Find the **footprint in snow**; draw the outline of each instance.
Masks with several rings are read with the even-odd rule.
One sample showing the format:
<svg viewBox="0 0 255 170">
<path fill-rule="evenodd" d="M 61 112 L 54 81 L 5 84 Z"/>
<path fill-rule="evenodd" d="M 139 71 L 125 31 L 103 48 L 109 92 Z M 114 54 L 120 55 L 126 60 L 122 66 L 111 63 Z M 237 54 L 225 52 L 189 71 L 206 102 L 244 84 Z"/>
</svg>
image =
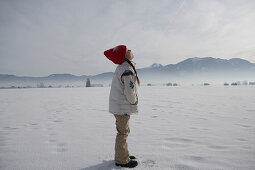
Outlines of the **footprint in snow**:
<svg viewBox="0 0 255 170">
<path fill-rule="evenodd" d="M 150 167 L 154 167 L 156 164 L 157 163 L 153 160 L 143 160 L 141 163 L 142 165 Z"/>
</svg>

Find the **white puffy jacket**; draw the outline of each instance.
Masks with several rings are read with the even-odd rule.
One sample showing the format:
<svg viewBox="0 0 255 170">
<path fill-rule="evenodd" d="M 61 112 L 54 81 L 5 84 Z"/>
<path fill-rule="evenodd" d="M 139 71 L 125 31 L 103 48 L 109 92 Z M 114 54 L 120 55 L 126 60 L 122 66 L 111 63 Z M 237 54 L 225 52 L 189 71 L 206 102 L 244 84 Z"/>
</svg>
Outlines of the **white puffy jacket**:
<svg viewBox="0 0 255 170">
<path fill-rule="evenodd" d="M 138 108 L 137 103 L 138 105 L 137 88 L 137 82 L 135 73 L 132 67 L 126 61 L 120 65 L 118 65 L 115 71 L 112 81 L 110 94 L 109 99 L 109 112 L 115 114 L 122 115 L 127 114 L 129 115 L 138 113 Z M 133 63 L 132 61 L 133 65 L 135 65 L 134 61 Z"/>
</svg>

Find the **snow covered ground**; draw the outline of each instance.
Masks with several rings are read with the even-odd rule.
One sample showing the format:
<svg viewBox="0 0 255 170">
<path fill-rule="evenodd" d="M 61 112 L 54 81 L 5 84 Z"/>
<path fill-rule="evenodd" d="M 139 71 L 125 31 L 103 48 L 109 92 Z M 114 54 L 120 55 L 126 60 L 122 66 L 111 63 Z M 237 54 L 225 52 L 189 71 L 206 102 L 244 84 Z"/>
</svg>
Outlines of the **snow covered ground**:
<svg viewBox="0 0 255 170">
<path fill-rule="evenodd" d="M 130 122 L 131 131 L 128 140 L 130 154 L 135 155 L 138 159 L 139 165 L 136 169 L 151 170 L 177 169 L 184 170 L 196 169 L 203 170 L 221 169 L 232 170 L 255 170 L 255 87 L 249 86 L 228 87 L 218 86 L 202 86 L 176 87 L 156 86 L 154 87 L 140 87 L 139 92 L 139 115 L 132 116 Z M 34 89 L 0 89 L 0 170 L 67 170 L 122 169 L 114 166 L 114 145 L 116 132 L 114 118 L 108 111 L 108 96 L 110 91 L 110 87 L 94 88 L 56 88 Z"/>
</svg>

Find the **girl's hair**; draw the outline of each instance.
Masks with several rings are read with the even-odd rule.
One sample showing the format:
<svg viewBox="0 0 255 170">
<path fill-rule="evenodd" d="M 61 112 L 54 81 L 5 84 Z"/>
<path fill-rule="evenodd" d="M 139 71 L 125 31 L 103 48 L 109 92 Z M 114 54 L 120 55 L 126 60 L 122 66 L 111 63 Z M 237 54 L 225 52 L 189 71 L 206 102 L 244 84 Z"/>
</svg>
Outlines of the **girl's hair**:
<svg viewBox="0 0 255 170">
<path fill-rule="evenodd" d="M 125 62 L 126 60 L 132 67 L 135 72 L 136 76 L 136 80 L 137 80 L 139 87 L 140 85 L 140 81 L 138 77 L 137 72 L 134 66 L 130 60 L 126 58 Z"/>
</svg>

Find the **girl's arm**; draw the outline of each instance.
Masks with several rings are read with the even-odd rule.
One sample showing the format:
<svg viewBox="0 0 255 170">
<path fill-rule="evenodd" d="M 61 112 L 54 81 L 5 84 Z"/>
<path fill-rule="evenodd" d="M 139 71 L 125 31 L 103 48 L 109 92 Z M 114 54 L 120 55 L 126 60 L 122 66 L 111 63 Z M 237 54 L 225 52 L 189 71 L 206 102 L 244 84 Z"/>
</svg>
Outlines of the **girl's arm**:
<svg viewBox="0 0 255 170">
<path fill-rule="evenodd" d="M 128 70 L 124 72 L 121 78 L 124 84 L 124 93 L 127 99 L 130 103 L 130 104 L 135 105 L 139 104 L 138 103 L 138 98 L 136 92 L 135 76 L 134 75 L 131 71 Z"/>
</svg>

